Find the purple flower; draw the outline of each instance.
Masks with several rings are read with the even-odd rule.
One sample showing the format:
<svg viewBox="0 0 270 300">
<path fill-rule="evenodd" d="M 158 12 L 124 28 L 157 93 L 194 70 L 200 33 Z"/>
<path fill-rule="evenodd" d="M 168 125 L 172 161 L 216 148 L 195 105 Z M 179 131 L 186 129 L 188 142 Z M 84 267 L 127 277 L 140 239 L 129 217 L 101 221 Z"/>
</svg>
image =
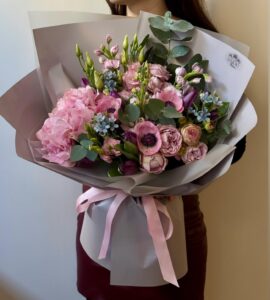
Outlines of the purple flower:
<svg viewBox="0 0 270 300">
<path fill-rule="evenodd" d="M 83 77 L 81 80 L 81 86 L 84 87 L 88 86 L 89 84 L 89 82 L 87 78 Z"/>
<path fill-rule="evenodd" d="M 136 145 L 137 145 L 137 134 L 134 132 L 130 131 L 126 131 L 124 134 L 124 138 L 125 140 L 130 142 Z"/>
<path fill-rule="evenodd" d="M 186 94 L 183 98 L 183 101 L 185 109 L 191 107 L 195 100 L 196 100 L 198 93 L 195 89 L 192 89 L 191 91 Z"/>
<path fill-rule="evenodd" d="M 129 160 L 125 161 L 121 164 L 120 164 L 119 168 L 120 172 L 124 175 L 132 175 L 137 173 L 138 171 L 138 166 L 137 162 L 136 162 L 132 160 Z"/>
</svg>

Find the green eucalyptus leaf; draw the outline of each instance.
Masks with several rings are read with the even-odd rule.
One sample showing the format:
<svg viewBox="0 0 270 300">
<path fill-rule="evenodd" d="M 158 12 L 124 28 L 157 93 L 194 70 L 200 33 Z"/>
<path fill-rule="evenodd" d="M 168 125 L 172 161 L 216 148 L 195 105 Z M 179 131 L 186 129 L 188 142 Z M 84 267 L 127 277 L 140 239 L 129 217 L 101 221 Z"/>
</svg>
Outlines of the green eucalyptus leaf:
<svg viewBox="0 0 270 300">
<path fill-rule="evenodd" d="M 74 145 L 71 150 L 71 154 L 70 159 L 72 162 L 76 162 L 81 160 L 86 157 L 87 153 L 87 151 L 83 146 L 79 145 Z"/>
<path fill-rule="evenodd" d="M 140 44 L 141 49 L 142 48 L 148 43 L 150 36 L 148 33 L 144 38 Z"/>
<path fill-rule="evenodd" d="M 168 106 L 164 108 L 163 111 L 163 116 L 166 118 L 178 118 L 182 117 L 182 114 L 178 112 L 175 108 L 171 106 Z"/>
<path fill-rule="evenodd" d="M 170 56 L 174 58 L 181 57 L 185 56 L 186 55 L 190 52 L 190 48 L 188 46 L 182 45 L 177 45 L 179 46 L 175 46 L 172 50 L 171 49 Z"/>
<path fill-rule="evenodd" d="M 190 22 L 184 20 L 180 20 L 178 21 L 174 21 L 170 26 L 170 30 L 178 32 L 186 32 L 191 30 L 195 28 L 194 27 Z"/>
<path fill-rule="evenodd" d="M 163 58 L 167 56 L 168 54 L 168 50 L 163 44 L 157 43 L 153 43 L 152 48 L 153 53 L 157 56 Z"/>
<path fill-rule="evenodd" d="M 159 118 L 158 123 L 164 125 L 174 125 L 172 126 L 176 127 L 176 123 L 174 119 L 172 118 L 167 118 L 163 116 Z"/>
<path fill-rule="evenodd" d="M 170 31 L 170 28 L 167 26 L 166 25 L 163 17 L 159 16 L 155 16 L 157 17 L 150 17 L 149 20 L 150 25 L 154 28 L 164 31 Z"/>
<path fill-rule="evenodd" d="M 164 102 L 158 99 L 150 99 L 148 103 L 145 105 L 144 109 L 144 113 L 152 120 L 157 120 L 159 117 L 161 113 L 164 108 L 165 104 Z"/>
<path fill-rule="evenodd" d="M 88 139 L 82 139 L 80 142 L 80 143 L 84 148 L 89 149 L 92 144 L 93 144 L 92 141 L 91 141 Z"/>
<path fill-rule="evenodd" d="M 152 27 L 151 25 L 150 28 L 155 37 L 161 41 L 163 43 L 167 44 L 171 38 L 172 37 L 172 33 L 169 31 L 163 31 L 159 29 Z"/>
<path fill-rule="evenodd" d="M 80 134 L 78 138 L 79 143 L 82 139 L 83 140 L 88 139 L 88 135 L 84 133 L 82 134 Z"/>
<path fill-rule="evenodd" d="M 188 37 L 181 38 L 180 41 L 182 42 L 186 42 L 191 41 L 193 37 L 191 36 L 186 36 Z"/>
<path fill-rule="evenodd" d="M 88 150 L 87 153 L 86 157 L 91 161 L 95 161 L 97 159 L 98 155 L 98 153 L 90 150 Z"/>
<path fill-rule="evenodd" d="M 138 120 L 140 116 L 140 109 L 137 105 L 131 104 L 127 104 L 125 108 L 125 112 L 127 116 L 129 122 L 134 122 Z"/>
</svg>

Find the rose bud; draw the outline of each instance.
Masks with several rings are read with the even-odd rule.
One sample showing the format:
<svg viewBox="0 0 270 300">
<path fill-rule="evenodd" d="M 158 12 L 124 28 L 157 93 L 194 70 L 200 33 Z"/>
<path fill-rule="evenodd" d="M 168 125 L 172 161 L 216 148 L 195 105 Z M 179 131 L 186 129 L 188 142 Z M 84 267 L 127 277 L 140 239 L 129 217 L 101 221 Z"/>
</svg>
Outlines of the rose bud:
<svg viewBox="0 0 270 300">
<path fill-rule="evenodd" d="M 140 158 L 140 162 L 143 169 L 145 171 L 148 173 L 160 174 L 160 173 L 164 171 L 168 163 L 168 160 L 160 153 L 156 153 L 156 154 L 148 156 L 142 154 Z"/>
<path fill-rule="evenodd" d="M 112 38 L 110 34 L 107 34 L 106 36 L 106 40 L 109 45 L 112 40 Z"/>
<path fill-rule="evenodd" d="M 192 70 L 197 73 L 203 73 L 204 71 L 202 67 L 197 63 L 194 63 L 192 66 Z"/>
<path fill-rule="evenodd" d="M 160 127 L 159 125 L 160 134 L 162 142 L 161 149 L 160 147 L 160 152 L 166 157 L 171 157 L 176 155 L 179 151 L 181 147 L 182 143 L 182 137 L 179 131 L 174 127 L 170 125 L 161 125 Z"/>
<path fill-rule="evenodd" d="M 206 154 L 207 154 L 208 148 L 206 144 L 202 143 L 201 143 L 197 146 L 199 147 L 187 147 L 187 148 L 184 155 L 182 156 L 181 157 L 182 161 L 186 164 L 190 163 L 196 160 L 200 160 L 204 158 L 205 158 Z"/>
<path fill-rule="evenodd" d="M 181 134 L 185 143 L 190 146 L 194 146 L 198 145 L 199 142 L 201 137 L 202 131 L 200 126 L 191 123 L 189 124 L 188 124 L 181 129 Z"/>
<path fill-rule="evenodd" d="M 132 160 L 127 160 L 120 164 L 119 169 L 120 172 L 124 175 L 133 175 L 137 173 L 138 171 L 138 163 Z"/>
<path fill-rule="evenodd" d="M 183 67 L 179 67 L 175 69 L 175 72 L 176 76 L 181 76 L 182 77 L 186 75 L 186 69 Z"/>
</svg>

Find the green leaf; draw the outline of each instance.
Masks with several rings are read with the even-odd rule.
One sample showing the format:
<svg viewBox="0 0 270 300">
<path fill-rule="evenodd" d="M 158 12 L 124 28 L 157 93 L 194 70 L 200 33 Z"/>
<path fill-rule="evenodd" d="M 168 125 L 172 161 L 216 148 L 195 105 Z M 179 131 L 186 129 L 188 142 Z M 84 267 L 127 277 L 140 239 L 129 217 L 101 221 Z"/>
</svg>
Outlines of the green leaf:
<svg viewBox="0 0 270 300">
<path fill-rule="evenodd" d="M 119 151 L 126 157 L 131 160 L 133 160 L 138 161 L 139 159 L 138 154 L 134 154 L 129 152 L 124 149 L 124 145 L 123 144 L 119 144 L 115 146 L 115 149 Z"/>
<path fill-rule="evenodd" d="M 157 120 L 159 117 L 161 113 L 164 108 L 165 104 L 164 102 L 158 99 L 150 99 L 148 103 L 144 106 L 144 113 L 152 120 Z"/>
<path fill-rule="evenodd" d="M 83 147 L 80 145 L 76 145 L 72 147 L 71 153 L 70 160 L 74 162 L 79 161 L 86 157 L 87 153 L 87 150 Z"/>
<path fill-rule="evenodd" d="M 170 55 L 170 56 L 174 58 L 181 57 L 185 56 L 186 55 L 190 52 L 190 48 L 187 46 L 183 45 L 179 45 L 175 47 L 171 50 Z"/>
<path fill-rule="evenodd" d="M 160 16 L 155 16 L 157 17 L 150 17 L 149 20 L 150 25 L 154 28 L 165 31 L 169 31 L 170 29 L 165 23 L 164 18 Z"/>
<path fill-rule="evenodd" d="M 119 170 L 119 163 L 120 162 L 116 161 L 111 164 L 110 165 L 108 172 L 108 176 L 111 177 L 121 176 L 122 175 Z"/>
<path fill-rule="evenodd" d="M 174 21 L 170 26 L 170 30 L 178 32 L 186 32 L 193 29 L 195 27 L 189 22 L 184 20 L 180 20 L 178 21 Z"/>
<path fill-rule="evenodd" d="M 129 121 L 128 117 L 126 113 L 120 110 L 118 112 L 118 117 L 121 122 L 121 123 L 128 124 L 129 122 Z"/>
<path fill-rule="evenodd" d="M 162 58 L 166 57 L 168 54 L 168 50 L 163 44 L 157 43 L 153 43 L 152 46 L 152 51 L 154 54 L 155 55 Z"/>
<path fill-rule="evenodd" d="M 176 127 L 176 123 L 174 119 L 172 118 L 170 118 L 160 117 L 158 121 L 159 124 L 166 125 L 174 125 L 172 126 Z"/>
<path fill-rule="evenodd" d="M 226 115 L 228 111 L 230 103 L 228 102 L 223 102 L 222 107 L 221 105 L 218 109 L 218 112 L 221 117 Z"/>
<path fill-rule="evenodd" d="M 200 64 L 203 60 L 202 56 L 200 55 L 202 54 L 195 54 L 189 61 L 186 65 L 185 67 L 188 73 L 189 71 L 190 73 L 193 64 L 198 63 Z"/>
<path fill-rule="evenodd" d="M 88 150 L 87 153 L 86 157 L 91 161 L 95 161 L 97 159 L 98 155 L 98 153 L 90 150 Z"/>
<path fill-rule="evenodd" d="M 193 37 L 192 36 L 188 36 L 179 40 L 182 42 L 186 42 L 191 41 Z"/>
<path fill-rule="evenodd" d="M 85 133 L 81 134 L 80 134 L 78 138 L 79 143 L 81 140 L 89 139 L 88 138 L 87 134 L 83 134 Z"/>
<path fill-rule="evenodd" d="M 148 43 L 150 36 L 148 33 L 144 38 L 140 44 L 141 49 L 142 48 Z"/>
<path fill-rule="evenodd" d="M 132 143 L 128 141 L 125 141 L 124 146 L 124 151 L 125 151 L 132 154 L 137 155 L 138 153 L 138 149 L 135 144 Z"/>
<path fill-rule="evenodd" d="M 129 104 L 125 106 L 125 112 L 129 121 L 130 122 L 134 122 L 138 120 L 140 116 L 140 108 L 137 106 L 133 104 Z"/>
<path fill-rule="evenodd" d="M 178 118 L 182 117 L 182 114 L 178 112 L 175 108 L 171 106 L 168 106 L 163 109 L 163 114 L 165 118 Z"/>
<path fill-rule="evenodd" d="M 80 143 L 84 148 L 89 149 L 90 147 L 93 143 L 93 142 L 88 139 L 82 139 L 80 142 Z"/>
<path fill-rule="evenodd" d="M 223 128 L 223 129 L 228 136 L 231 132 L 231 127 L 232 129 L 231 122 L 229 119 L 225 119 L 227 120 L 224 120 L 222 124 Z"/>
<path fill-rule="evenodd" d="M 172 37 L 172 33 L 169 31 L 163 31 L 159 29 L 155 28 L 151 26 L 150 27 L 150 28 L 155 37 L 161 41 L 163 43 L 167 44 L 171 38 Z"/>
</svg>

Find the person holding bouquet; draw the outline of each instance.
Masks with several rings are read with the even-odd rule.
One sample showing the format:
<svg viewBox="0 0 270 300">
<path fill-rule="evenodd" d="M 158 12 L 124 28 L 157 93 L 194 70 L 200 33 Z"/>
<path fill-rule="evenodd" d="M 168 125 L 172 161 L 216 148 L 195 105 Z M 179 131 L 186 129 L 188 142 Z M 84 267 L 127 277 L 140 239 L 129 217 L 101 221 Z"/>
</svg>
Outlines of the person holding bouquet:
<svg viewBox="0 0 270 300">
<path fill-rule="evenodd" d="M 77 283 L 79 292 L 85 297 L 90 300 L 133 300 L 138 299 L 142 300 L 146 299 L 165 300 L 179 299 L 184 300 L 204 300 L 204 289 L 206 273 L 207 245 L 206 227 L 204 222 L 203 215 L 200 208 L 198 195 L 183 195 L 185 227 L 187 252 L 188 268 L 187 274 L 178 281 L 180 289 L 170 284 L 156 287 L 139 287 L 117 286 L 110 285 L 110 272 L 93 261 L 89 257 L 83 249 L 79 239 L 81 231 L 84 216 L 81 212 L 78 217 L 77 244 L 78 282 Z M 155 14 L 162 15 L 169 10 L 175 19 L 184 19 L 199 27 L 214 31 L 218 31 L 209 19 L 204 11 L 204 3 L 199 0 L 106 0 L 111 9 L 112 14 L 131 16 L 137 16 L 141 10 Z M 245 137 L 236 146 L 236 150 L 234 154 L 233 163 L 240 159 L 245 149 Z M 84 186 L 84 191 L 90 187 Z"/>
</svg>

